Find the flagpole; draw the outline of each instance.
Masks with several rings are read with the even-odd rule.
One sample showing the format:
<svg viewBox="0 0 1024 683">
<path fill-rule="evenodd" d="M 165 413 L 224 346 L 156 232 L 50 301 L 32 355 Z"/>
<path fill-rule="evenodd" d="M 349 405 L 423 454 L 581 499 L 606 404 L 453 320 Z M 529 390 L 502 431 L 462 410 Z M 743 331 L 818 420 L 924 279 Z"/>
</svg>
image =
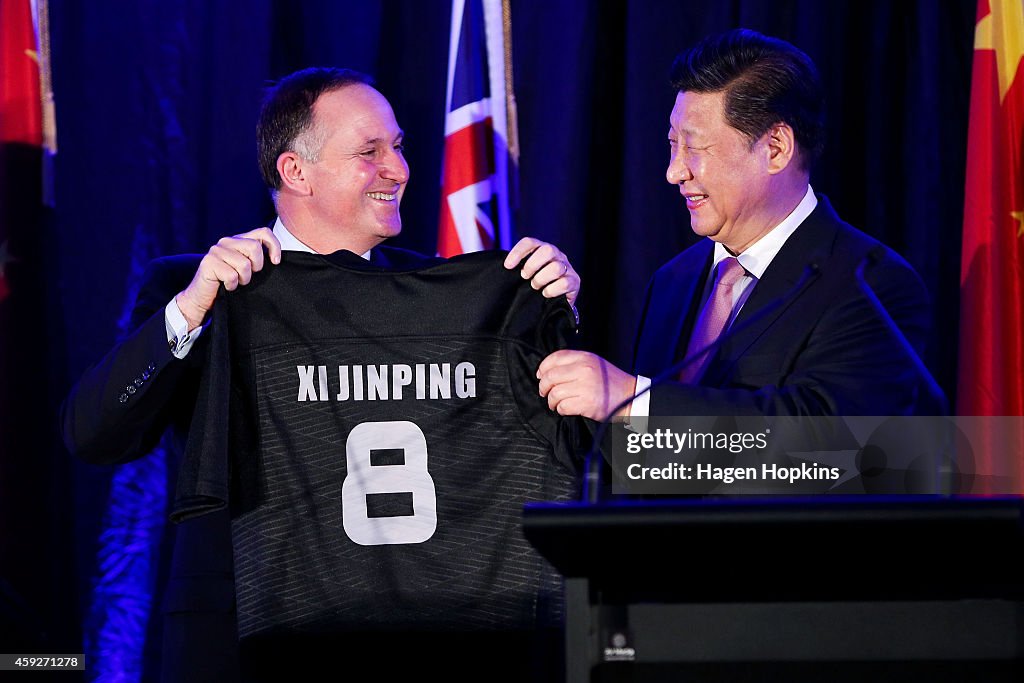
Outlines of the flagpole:
<svg viewBox="0 0 1024 683">
<path fill-rule="evenodd" d="M 52 85 L 51 48 L 49 26 L 48 0 L 36 0 L 37 24 L 38 61 L 40 78 L 40 93 L 42 118 L 43 174 L 42 181 L 43 201 L 44 205 L 53 208 L 55 204 L 54 171 L 54 158 L 57 153 L 57 137 L 54 96 Z"/>
<path fill-rule="evenodd" d="M 511 20 L 511 0 L 502 0 L 502 13 L 504 54 L 505 90 L 507 121 L 507 140 L 510 157 L 518 164 L 519 160 L 519 144 L 518 137 L 517 108 L 513 85 L 512 29 Z"/>
</svg>

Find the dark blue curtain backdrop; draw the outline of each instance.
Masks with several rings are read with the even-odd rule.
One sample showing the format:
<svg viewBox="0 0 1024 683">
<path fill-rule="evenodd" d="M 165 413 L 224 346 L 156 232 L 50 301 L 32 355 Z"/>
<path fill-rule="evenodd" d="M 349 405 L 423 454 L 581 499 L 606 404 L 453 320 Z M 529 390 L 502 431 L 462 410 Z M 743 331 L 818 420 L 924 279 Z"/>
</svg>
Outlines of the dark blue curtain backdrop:
<svg viewBox="0 0 1024 683">
<path fill-rule="evenodd" d="M 694 241 L 677 191 L 665 183 L 667 118 L 675 96 L 666 81 L 673 55 L 708 33 L 743 25 L 795 42 L 817 61 L 827 89 L 830 114 L 826 154 L 812 181 L 846 220 L 889 243 L 918 269 L 936 301 L 936 334 L 926 360 L 948 393 L 954 390 L 964 169 L 975 0 L 840 0 L 595 2 L 588 0 L 512 1 L 515 73 L 522 153 L 519 231 L 559 244 L 582 274 L 583 345 L 627 366 L 646 282 L 657 267 Z M 449 19 L 448 0 L 393 1 L 155 0 L 88 2 L 50 0 L 59 137 L 56 215 L 46 234 L 50 345 L 54 350 L 44 383 L 54 390 L 45 406 L 47 430 L 55 423 L 56 403 L 81 371 L 107 351 L 119 334 L 145 261 L 161 254 L 203 251 L 219 237 L 270 223 L 273 209 L 258 176 L 253 132 L 261 89 L 269 80 L 310 64 L 347 66 L 373 73 L 404 127 L 412 176 L 403 204 L 404 231 L 395 244 L 431 253 L 435 248 Z M 41 483 L 48 496 L 26 515 L 26 532 L 42 530 L 68 553 L 7 561 L 22 568 L 13 590 L 27 599 L 68 651 L 79 650 L 80 623 L 91 613 L 91 592 L 115 469 L 76 464 L 46 435 L 53 480 L 73 482 L 63 487 Z M 159 487 L 167 473 L 158 466 L 126 477 L 116 486 Z M 160 554 L 142 572 L 158 583 Z M 163 509 L 158 509 L 151 543 L 159 541 Z"/>
</svg>

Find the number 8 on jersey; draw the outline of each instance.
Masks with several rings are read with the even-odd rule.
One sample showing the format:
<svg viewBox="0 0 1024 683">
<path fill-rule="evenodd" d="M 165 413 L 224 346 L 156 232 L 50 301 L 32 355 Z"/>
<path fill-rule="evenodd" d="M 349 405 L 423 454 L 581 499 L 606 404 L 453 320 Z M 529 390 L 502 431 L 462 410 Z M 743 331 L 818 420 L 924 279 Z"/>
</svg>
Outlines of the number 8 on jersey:
<svg viewBox="0 0 1024 683">
<path fill-rule="evenodd" d="M 416 424 L 408 421 L 362 422 L 351 430 L 346 443 L 346 463 L 347 475 L 342 485 L 342 507 L 344 531 L 351 540 L 360 545 L 410 544 L 423 542 L 431 538 L 436 529 L 437 521 L 435 485 L 427 470 L 427 448 L 424 434 Z M 386 505 L 406 502 L 406 512 L 378 513 L 378 502 Z M 411 495 L 411 515 L 408 509 Z"/>
</svg>

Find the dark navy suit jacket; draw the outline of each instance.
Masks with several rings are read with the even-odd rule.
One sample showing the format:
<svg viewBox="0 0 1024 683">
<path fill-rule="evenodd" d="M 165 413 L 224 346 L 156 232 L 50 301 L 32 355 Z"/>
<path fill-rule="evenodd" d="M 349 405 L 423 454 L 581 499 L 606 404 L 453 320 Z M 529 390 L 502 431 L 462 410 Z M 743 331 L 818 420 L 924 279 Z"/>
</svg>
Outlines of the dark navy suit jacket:
<svg viewBox="0 0 1024 683">
<path fill-rule="evenodd" d="M 819 196 L 819 204 L 786 242 L 758 282 L 696 386 L 669 381 L 651 389 L 651 416 L 722 415 L 902 415 L 914 412 L 924 386 L 912 358 L 902 349 L 888 324 L 858 288 L 856 270 L 863 262 L 865 278 L 895 323 L 920 354 L 930 329 L 930 307 L 926 289 L 910 265 L 894 252 L 840 220 L 825 197 Z M 683 252 L 656 272 L 650 284 L 636 346 L 635 367 L 637 374 L 655 377 L 683 358 L 712 262 L 714 243 L 707 238 Z"/>
</svg>

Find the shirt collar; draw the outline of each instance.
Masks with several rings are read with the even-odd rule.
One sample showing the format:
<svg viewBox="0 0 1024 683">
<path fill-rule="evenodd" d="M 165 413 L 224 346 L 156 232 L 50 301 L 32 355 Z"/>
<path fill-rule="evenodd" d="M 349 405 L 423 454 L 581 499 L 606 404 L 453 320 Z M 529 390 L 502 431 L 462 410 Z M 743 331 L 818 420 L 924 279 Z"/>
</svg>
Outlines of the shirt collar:
<svg viewBox="0 0 1024 683">
<path fill-rule="evenodd" d="M 280 217 L 278 217 L 273 228 L 273 232 L 280 242 L 283 251 L 293 251 L 311 253 L 318 253 L 294 236 L 284 225 Z M 361 255 L 364 259 L 369 260 L 370 256 L 370 250 Z"/>
<path fill-rule="evenodd" d="M 750 276 L 760 279 L 774 258 L 788 239 L 817 206 L 817 199 L 810 185 L 808 185 L 805 195 L 793 211 L 778 225 L 772 229 L 736 258 Z M 722 260 L 731 256 L 723 244 L 715 242 L 713 268 Z"/>
</svg>

